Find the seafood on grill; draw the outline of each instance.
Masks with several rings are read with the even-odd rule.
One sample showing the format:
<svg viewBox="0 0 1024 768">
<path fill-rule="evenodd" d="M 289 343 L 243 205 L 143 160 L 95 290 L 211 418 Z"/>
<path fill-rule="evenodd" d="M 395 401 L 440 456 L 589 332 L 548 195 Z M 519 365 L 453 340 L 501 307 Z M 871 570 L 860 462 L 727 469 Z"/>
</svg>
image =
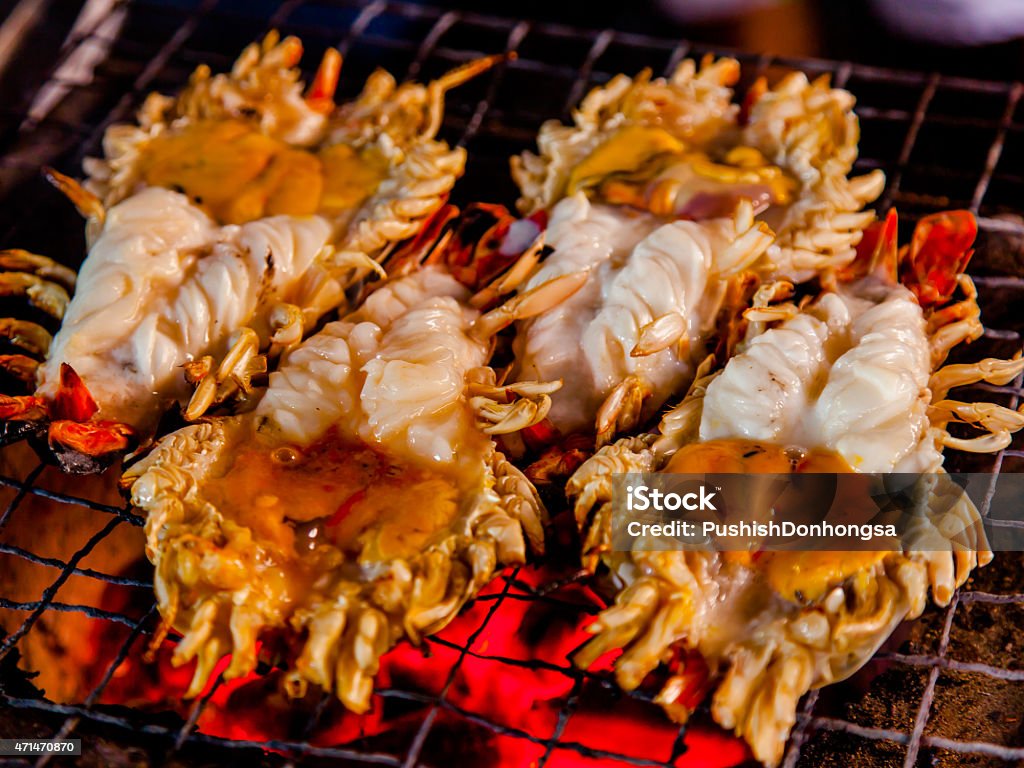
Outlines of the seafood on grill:
<svg viewBox="0 0 1024 768">
<path fill-rule="evenodd" d="M 425 85 L 411 82 L 399 85 L 387 71 L 374 71 L 355 100 L 336 106 L 333 99 L 342 63 L 337 50 L 327 49 L 313 83 L 304 94 L 297 67 L 304 48 L 295 36 L 280 40 L 275 32 L 244 50 L 230 72 L 212 75 L 208 67 L 200 65 L 177 98 L 151 93 L 138 112 L 136 124 L 113 124 L 103 136 L 104 158 L 86 160 L 87 186 L 108 207 L 146 187 L 157 186 L 181 191 L 220 224 L 238 224 L 272 215 L 325 216 L 333 225 L 332 243 L 340 252 L 353 251 L 374 256 L 387 245 L 412 237 L 441 205 L 464 169 L 466 153 L 436 138 L 443 118 L 445 92 L 492 66 L 501 57 L 491 56 L 472 61 Z"/>
<path fill-rule="evenodd" d="M 197 408 L 191 385 L 208 373 L 215 390 L 200 386 L 207 398 L 200 411 L 217 399 L 248 392 L 251 377 L 266 369 L 259 349 L 270 341 L 283 348 L 295 342 L 288 317 L 290 307 L 301 307 L 310 322 L 344 301 L 345 277 L 330 248 L 330 225 L 320 217 L 276 216 L 239 225 L 219 226 L 181 193 L 150 187 L 106 210 L 77 279 L 74 298 L 51 306 L 61 329 L 52 337 L 45 326 L 11 318 L 11 344 L 23 346 L 36 359 L 24 368 L 23 382 L 32 395 L 3 396 L 1 413 L 9 434 L 19 429 L 37 433 L 48 452 L 69 472 L 96 471 L 152 435 L 162 414 L 175 402 Z M 203 371 L 215 356 L 224 358 L 219 370 Z M 369 258 L 350 256 L 349 267 L 362 267 Z M 77 193 L 89 200 L 89 194 L 77 187 Z M 0 275 L 9 281 L 16 273 Z"/>
<path fill-rule="evenodd" d="M 700 65 L 690 59 L 682 61 L 670 77 L 652 79 L 648 70 L 633 79 L 621 74 L 591 91 L 574 112 L 572 126 L 548 120 L 538 135 L 539 154 L 525 153 L 513 160 L 512 171 L 522 193 L 518 206 L 525 212 L 548 210 L 562 198 L 582 191 L 594 201 L 631 206 L 669 219 L 684 218 L 698 221 L 731 215 L 742 198 L 751 201 L 755 213 L 777 236 L 761 264 L 763 272 L 773 268 L 792 279 L 805 279 L 825 267 L 839 267 L 853 260 L 861 231 L 874 217 L 861 209 L 880 194 L 885 180 L 880 170 L 849 179 L 858 150 L 859 124 L 853 111 L 854 97 L 847 91 L 830 87 L 826 76 L 811 82 L 801 73 L 791 73 L 769 90 L 763 77 L 747 92 L 741 104 L 735 104 L 732 87 L 739 78 L 740 66 L 735 59 L 706 57 Z"/>
<path fill-rule="evenodd" d="M 198 695 L 221 656 L 232 654 L 227 676 L 246 674 L 255 666 L 257 641 L 284 637 L 289 692 L 299 696 L 309 683 L 333 692 L 352 711 L 367 709 L 379 656 L 403 636 L 415 640 L 444 626 L 501 565 L 523 562 L 528 544 L 538 552 L 543 546 L 542 507 L 530 482 L 502 456 L 492 437 L 530 425 L 522 413 L 543 417 L 543 403 L 557 384 L 527 382 L 511 388 L 495 386 L 495 372 L 486 366 L 496 330 L 577 288 L 572 280 L 556 280 L 483 314 L 470 304 L 471 293 L 442 262 L 434 262 L 382 283 L 351 315 L 324 327 L 287 356 L 254 410 L 244 415 L 209 419 L 168 435 L 124 475 L 134 506 L 146 514 L 147 554 L 155 566 L 156 592 L 165 623 L 184 632 L 174 657 L 177 664 L 199 659 L 189 694 Z M 541 403 L 523 410 L 521 402 Z"/>
<path fill-rule="evenodd" d="M 553 477 L 572 465 L 566 457 L 605 443 L 647 421 L 674 393 L 686 388 L 717 334 L 721 315 L 763 280 L 805 281 L 853 261 L 856 245 L 875 214 L 860 209 L 879 194 L 884 179 L 880 171 L 849 179 L 857 151 L 858 127 L 851 94 L 795 73 L 770 90 L 758 83 L 740 106 L 732 102 L 739 64 L 732 59 L 707 60 L 700 66 L 685 60 L 668 80 L 620 76 L 591 92 L 575 112 L 573 126 L 545 122 L 538 137 L 539 155 L 527 153 L 513 160 L 513 173 L 521 191 L 520 207 L 539 226 L 549 216 L 544 241 L 550 252 L 527 286 L 573 270 L 588 274 L 586 286 L 559 306 L 517 325 L 514 364 L 509 379 L 563 379 L 538 444 L 551 444 L 530 470 L 531 478 Z"/>
<path fill-rule="evenodd" d="M 441 207 L 465 164 L 465 152 L 437 140 L 445 91 L 493 64 L 493 58 L 472 62 L 425 86 L 411 83 L 398 86 L 387 72 L 374 72 L 358 99 L 335 108 L 332 98 L 341 61 L 329 50 L 310 89 L 304 95 L 296 67 L 303 48 L 294 37 L 279 42 L 274 34 L 246 49 L 230 73 L 213 76 L 201 66 L 178 98 L 151 94 L 139 112 L 139 125 L 113 125 L 104 136 L 105 159 L 88 161 L 85 187 L 54 171 L 49 176 L 87 218 L 88 251 L 73 300 L 67 296 L 74 277 L 45 258 L 21 252 L 7 253 L 2 283 L 62 323 L 55 338 L 46 327 L 20 320 L 6 321 L 6 337 L 23 349 L 4 359 L 5 369 L 19 374 L 31 395 L 5 398 L 0 411 L 11 434 L 27 431 L 43 437 L 44 451 L 71 472 L 95 471 L 150 437 L 169 404 L 185 405 L 184 418 L 193 420 L 214 405 L 249 394 L 252 376 L 266 369 L 261 349 L 275 355 L 296 345 L 324 314 L 346 304 L 346 289 L 374 270 L 392 246 L 418 234 Z"/>
<path fill-rule="evenodd" d="M 650 417 L 676 392 L 688 385 L 714 334 L 719 313 L 735 283 L 747 281 L 746 271 L 772 244 L 772 234 L 754 221 L 752 204 L 742 199 L 733 215 L 700 222 L 681 220 L 669 222 L 650 214 L 590 201 L 580 192 L 555 205 L 543 239 L 551 252 L 523 285 L 526 291 L 559 275 L 578 274 L 585 280 L 581 289 L 550 309 L 517 324 L 514 345 L 515 359 L 509 380 L 563 380 L 563 387 L 555 394 L 544 426 L 558 435 L 594 433 L 600 446 L 619 432 L 633 430 Z"/>
<path fill-rule="evenodd" d="M 921 614 L 929 596 L 944 605 L 974 567 L 992 559 L 974 507 L 965 495 L 951 512 L 969 534 L 966 548 L 932 537 L 925 546 L 885 552 L 808 552 L 610 551 L 612 474 L 623 472 L 713 473 L 870 472 L 941 473 L 944 446 L 985 453 L 1003 448 L 1024 424 L 1022 413 L 990 403 L 965 403 L 947 398 L 950 388 L 982 381 L 1005 385 L 1024 370 L 1024 358 L 939 367 L 952 347 L 982 334 L 972 281 L 962 273 L 976 229 L 972 215 L 961 211 L 928 216 L 919 223 L 911 244 L 897 251 L 895 213 L 867 232 L 858 257 L 831 287 L 812 301 L 784 303 L 791 286 L 764 285 L 746 313 L 749 323 L 737 353 L 719 370 L 709 357 L 682 402 L 664 416 L 657 432 L 625 438 L 596 452 L 571 478 L 567 488 L 582 535 L 585 565 L 605 564 L 619 590 L 614 603 L 589 627 L 594 636 L 574 660 L 585 668 L 611 649 L 624 649 L 614 666 L 619 685 L 631 690 L 662 662 L 669 662 L 669 679 L 656 698 L 672 718 L 682 721 L 712 688 L 711 712 L 717 722 L 746 739 L 759 761 L 778 764 L 804 692 L 844 678 L 864 664 L 901 621 Z M 986 433 L 971 439 L 950 436 L 947 427 L 953 422 L 972 425 Z"/>
<path fill-rule="evenodd" d="M 9 392 L 29 392 L 33 390 L 40 361 L 46 357 L 52 340 L 52 331 L 57 328 L 66 310 L 76 283 L 76 275 L 74 271 L 46 257 L 18 249 L 0 250 L 0 297 L 3 315 L 11 315 L 0 320 L 0 337 L 4 345 L 4 354 L 0 355 L 0 373 L 3 377 L 3 390 Z"/>
</svg>

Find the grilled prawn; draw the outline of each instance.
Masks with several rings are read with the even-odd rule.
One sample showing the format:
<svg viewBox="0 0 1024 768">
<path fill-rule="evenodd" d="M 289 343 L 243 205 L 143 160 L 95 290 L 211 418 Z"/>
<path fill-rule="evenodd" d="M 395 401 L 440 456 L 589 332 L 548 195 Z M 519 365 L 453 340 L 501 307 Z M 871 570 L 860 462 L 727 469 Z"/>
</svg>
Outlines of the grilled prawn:
<svg viewBox="0 0 1024 768">
<path fill-rule="evenodd" d="M 730 216 L 742 198 L 750 201 L 757 216 L 777 234 L 763 265 L 795 279 L 804 279 L 824 267 L 839 267 L 853 260 L 861 232 L 874 217 L 861 209 L 880 194 L 885 180 L 879 171 L 848 179 L 857 155 L 859 128 L 851 93 L 830 87 L 826 76 L 810 83 L 802 73 L 791 73 L 770 90 L 760 78 L 737 106 L 732 88 L 739 76 L 739 63 L 731 58 L 707 59 L 700 65 L 685 59 L 668 79 L 651 79 L 649 70 L 632 79 L 622 74 L 590 92 L 573 113 L 573 125 L 545 122 L 538 137 L 539 154 L 526 153 L 513 160 L 512 171 L 523 195 L 518 203 L 522 211 L 548 210 L 563 197 L 582 191 L 594 201 L 628 206 L 670 219 L 705 220 Z"/>
<path fill-rule="evenodd" d="M 437 139 L 443 116 L 444 93 L 490 67 L 499 57 L 486 57 L 461 66 L 429 84 L 407 83 L 399 85 L 389 73 L 378 69 L 368 79 L 359 97 L 337 107 L 333 100 L 342 58 L 334 48 L 326 51 L 314 81 L 304 95 L 297 66 L 303 50 L 299 39 L 270 33 L 262 43 L 248 46 L 229 73 L 212 75 L 205 65 L 195 71 L 187 88 L 175 98 L 152 93 L 140 108 L 137 125 L 113 125 L 104 136 L 104 158 L 86 160 L 87 186 L 108 207 L 148 186 L 180 190 L 220 224 L 238 224 L 272 215 L 322 216 L 332 223 L 332 244 L 341 252 L 352 251 L 376 257 L 384 246 L 412 237 L 441 205 L 465 166 L 465 151 Z"/>
<path fill-rule="evenodd" d="M 525 284 L 527 290 L 560 275 L 580 275 L 582 288 L 545 312 L 518 324 L 514 343 L 515 361 L 510 380 L 563 380 L 563 389 L 555 394 L 546 424 L 561 434 L 596 431 L 599 444 L 649 418 L 675 392 L 689 383 L 715 328 L 715 321 L 732 282 L 771 245 L 771 235 L 755 224 L 749 202 L 741 202 L 735 215 L 703 222 L 677 221 L 668 223 L 655 216 L 589 201 L 581 192 L 555 205 L 544 241 L 553 250 Z"/>
<path fill-rule="evenodd" d="M 586 285 L 563 303 L 517 326 L 512 378 L 563 379 L 563 388 L 555 394 L 541 445 L 555 438 L 556 446 L 529 471 L 535 478 L 564 469 L 566 435 L 595 436 L 598 446 L 648 420 L 674 392 L 687 387 L 713 336 L 721 313 L 762 278 L 805 280 L 825 269 L 847 265 L 872 213 L 859 210 L 881 191 L 881 173 L 848 179 L 857 150 L 858 127 L 851 94 L 795 73 L 769 91 L 759 82 L 741 107 L 732 103 L 737 61 L 683 62 L 669 80 L 618 77 L 589 93 L 575 113 L 573 126 L 545 123 L 538 138 L 539 155 L 526 154 L 513 160 L 513 172 L 522 192 L 521 210 L 550 214 L 544 243 L 552 250 L 529 284 L 574 270 L 586 275 Z"/>
<path fill-rule="evenodd" d="M 590 628 L 595 636 L 575 660 L 586 667 L 611 648 L 625 649 L 615 666 L 618 683 L 631 690 L 662 661 L 670 660 L 671 676 L 657 699 L 672 717 L 684 722 L 694 705 L 713 686 L 712 714 L 719 723 L 747 739 L 756 758 L 770 765 L 780 761 L 800 697 L 810 689 L 842 679 L 863 665 L 901 620 L 921 614 L 930 590 L 935 601 L 945 605 L 973 568 L 992 559 L 985 542 L 976 532 L 977 512 L 965 496 L 953 512 L 975 539 L 970 549 L 957 549 L 949 542 L 891 552 L 610 552 L 611 475 L 617 472 L 941 472 L 943 446 L 976 451 L 999 450 L 1024 423 L 1021 413 L 988 403 L 963 403 L 946 398 L 949 388 L 980 381 L 1005 384 L 1024 370 L 1024 359 L 986 361 L 937 369 L 953 346 L 981 334 L 973 284 L 962 274 L 975 229 L 970 213 L 955 212 L 928 217 L 919 224 L 912 244 L 900 251 L 902 285 L 896 278 L 895 214 L 867 234 L 858 260 L 839 283 L 809 304 L 769 303 L 769 297 L 786 293 L 767 284 L 747 314 L 750 323 L 739 352 L 718 372 L 704 365 L 686 398 L 663 418 L 658 433 L 626 438 L 599 451 L 578 470 L 567 487 L 584 540 L 584 558 L 590 568 L 603 561 L 622 590 Z M 945 429 L 951 421 L 973 424 L 989 434 L 969 440 L 951 437 Z M 949 303 L 958 285 L 964 298 Z"/>
<path fill-rule="evenodd" d="M 303 48 L 297 39 L 270 36 L 261 44 L 248 47 L 229 74 L 214 75 L 201 66 L 178 98 L 151 94 L 140 111 L 138 125 L 112 125 L 104 139 L 105 158 L 88 161 L 85 188 L 58 173 L 50 176 L 88 218 L 89 253 L 79 276 L 76 297 L 68 303 L 70 276 L 40 257 L 10 253 L 4 266 L 35 271 L 32 275 L 6 275 L 6 285 L 19 288 L 63 324 L 52 341 L 46 328 L 10 320 L 8 337 L 45 361 L 38 369 L 28 354 L 5 360 L 36 391 L 29 397 L 4 399 L 1 410 L 11 429 L 45 432 L 47 447 L 69 471 L 93 471 L 150 436 L 170 403 L 186 404 L 185 417 L 193 420 L 215 404 L 249 391 L 251 375 L 264 370 L 261 348 L 276 353 L 294 346 L 324 314 L 345 303 L 345 289 L 370 271 L 393 244 L 416 235 L 442 204 L 464 165 L 465 153 L 436 140 L 446 90 L 492 64 L 489 58 L 467 65 L 428 85 L 397 85 L 387 73 L 376 71 L 357 100 L 336 108 L 332 100 L 340 60 L 329 50 L 312 85 L 304 96 L 296 67 Z"/>
<path fill-rule="evenodd" d="M 227 355 L 222 376 L 244 390 L 261 365 L 257 355 L 260 339 L 275 338 L 275 310 L 281 301 L 297 301 L 318 315 L 343 299 L 342 284 L 317 263 L 329 240 L 329 226 L 321 219 L 278 216 L 240 226 L 220 227 L 179 193 L 151 188 L 105 211 L 103 224 L 77 279 L 75 298 L 61 307 L 62 325 L 54 338 L 41 326 L 36 326 L 37 343 L 32 351 L 45 360 L 25 365 L 23 381 L 34 388 L 33 395 L 2 398 L 2 414 L 9 432 L 19 428 L 44 433 L 48 448 L 68 472 L 95 471 L 152 434 L 163 411 L 173 401 L 189 402 L 192 388 L 180 368 L 198 364 L 201 355 Z M 25 327 L 28 322 L 11 320 L 13 327 Z"/>
<path fill-rule="evenodd" d="M 190 694 L 200 692 L 219 658 L 231 653 L 227 676 L 246 674 L 256 665 L 256 640 L 284 636 L 290 693 L 298 695 L 311 683 L 332 691 L 352 710 L 366 710 L 379 657 L 402 636 L 415 640 L 444 626 L 500 565 L 524 561 L 527 540 L 535 551 L 542 547 L 541 505 L 528 481 L 502 457 L 491 436 L 518 428 L 515 404 L 504 401 L 510 389 L 494 386 L 494 372 L 486 367 L 493 333 L 519 315 L 535 311 L 573 286 L 557 280 L 484 315 L 470 305 L 470 292 L 443 264 L 433 263 L 388 282 L 370 294 L 356 312 L 325 327 L 288 355 L 253 412 L 189 426 L 168 436 L 124 475 L 135 506 L 147 515 L 147 554 L 154 564 L 158 601 L 165 623 L 184 632 L 175 654 L 176 664 L 199 658 Z M 533 383 L 511 388 L 523 399 L 543 400 L 556 385 Z"/>
</svg>

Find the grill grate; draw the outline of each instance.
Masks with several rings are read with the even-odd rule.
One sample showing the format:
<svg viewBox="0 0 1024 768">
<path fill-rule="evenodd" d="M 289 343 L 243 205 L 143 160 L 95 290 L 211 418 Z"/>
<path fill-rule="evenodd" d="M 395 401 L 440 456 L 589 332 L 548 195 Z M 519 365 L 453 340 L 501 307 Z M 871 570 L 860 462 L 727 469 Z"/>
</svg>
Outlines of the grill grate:
<svg viewBox="0 0 1024 768">
<path fill-rule="evenodd" d="M 515 193 L 507 172 L 507 156 L 530 146 L 543 118 L 565 117 L 590 85 L 649 66 L 668 72 L 683 58 L 709 52 L 701 45 L 608 30 L 589 30 L 382 0 L 292 0 L 279 4 L 238 0 L 111 0 L 108 9 L 74 32 L 35 92 L 0 110 L 0 243 L 42 251 L 74 265 L 82 253 L 81 221 L 37 176 L 43 162 L 76 174 L 84 156 L 97 153 L 105 127 L 128 118 L 150 90 L 175 91 L 198 62 L 225 69 L 243 45 L 273 27 L 302 36 L 308 50 L 304 63 L 315 62 L 326 45 L 338 46 L 346 57 L 340 96 L 350 96 L 375 66 L 422 80 L 478 55 L 513 50 L 519 56 L 451 94 L 443 136 L 468 147 L 471 160 L 457 197 L 512 202 Z M 242 761 L 256 749 L 277 752 L 292 765 L 328 759 L 392 766 L 429 764 L 429 754 L 450 720 L 519 747 L 538 766 L 583 765 L 685 766 L 697 727 L 669 727 L 643 691 L 619 695 L 607 674 L 576 671 L 561 657 L 523 659 L 488 652 L 487 633 L 509 608 L 550 604 L 569 622 L 596 610 L 574 578 L 540 590 L 536 568 L 508 570 L 478 598 L 459 625 L 425 641 L 440 682 L 431 693 L 396 685 L 377 690 L 381 701 L 415 710 L 421 718 L 407 744 L 392 750 L 357 739 L 344 746 L 325 745 L 313 739 L 329 705 L 326 698 L 316 705 L 294 740 L 237 741 L 200 732 L 196 727 L 222 680 L 192 705 L 184 722 L 102 706 L 102 699 L 123 664 L 154 630 L 154 606 L 136 614 L 55 599 L 69 579 L 85 578 L 136 595 L 151 588 L 150 580 L 106 573 L 85 565 L 118 528 L 143 524 L 129 509 L 55 491 L 40 466 L 17 476 L 0 476 L 12 498 L 0 515 L 0 533 L 35 496 L 67 506 L 68 514 L 99 513 L 110 517 L 77 551 L 65 558 L 47 557 L 0 540 L 0 557 L 25 560 L 58 574 L 36 599 L 18 602 L 0 594 L 0 607 L 26 616 L 0 643 L 0 663 L 13 654 L 48 612 L 69 612 L 127 628 L 125 639 L 91 692 L 75 705 L 0 690 L 3 707 L 64 719 L 55 736 L 72 736 L 85 724 L 136 733 L 178 750 L 200 749 Z M 1019 352 L 1024 322 L 1015 310 L 1024 295 L 1024 221 L 1012 213 L 1024 207 L 1024 124 L 1020 83 L 988 82 L 819 60 L 795 60 L 717 50 L 737 56 L 744 65 L 744 82 L 798 68 L 812 76 L 826 74 L 858 95 L 863 137 L 859 171 L 882 167 L 890 179 L 880 206 L 899 205 L 905 223 L 938 208 L 965 207 L 978 214 L 981 232 L 974 268 L 987 323 L 984 337 L 970 349 L 970 358 Z M 958 740 L 933 726 L 948 675 L 974 676 L 1024 688 L 1024 670 L 962 658 L 955 621 L 972 605 L 1000 609 L 1024 605 L 1020 572 L 1000 554 L 972 587 L 956 596 L 948 608 L 926 614 L 938 635 L 915 652 L 882 651 L 876 660 L 909 679 L 916 670 L 926 676 L 902 726 L 878 727 L 828 713 L 828 691 L 806 696 L 784 760 L 785 767 L 846 762 L 846 750 L 879 747 L 878 764 L 958 764 L 969 759 L 999 765 L 1024 760 L 1024 730 L 992 743 Z M 455 694 L 473 664 L 492 664 L 514 673 L 547 674 L 563 683 L 544 736 L 466 707 Z M 671 737 L 600 745 L 575 720 L 597 697 L 635 705 Z M 1024 446 L 1019 442 L 993 458 L 950 456 L 951 467 L 993 472 L 992 497 L 1000 473 L 1024 469 Z M 978 385 L 990 398 L 1016 408 L 1023 390 L 1020 378 L 1007 387 Z M 1003 573 L 1010 567 L 1009 587 L 981 588 L 986 572 Z M 92 74 L 78 71 L 84 49 L 104 53 Z"/>
</svg>

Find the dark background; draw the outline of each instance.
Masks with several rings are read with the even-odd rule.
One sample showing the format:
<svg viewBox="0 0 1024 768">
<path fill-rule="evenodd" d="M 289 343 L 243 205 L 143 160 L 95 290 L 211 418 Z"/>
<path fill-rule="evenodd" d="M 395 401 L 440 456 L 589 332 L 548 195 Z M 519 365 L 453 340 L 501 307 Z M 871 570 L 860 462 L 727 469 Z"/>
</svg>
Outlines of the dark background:
<svg viewBox="0 0 1024 768">
<path fill-rule="evenodd" d="M 651 0 L 600 3 L 580 0 L 420 0 L 424 4 L 475 11 L 517 19 L 530 19 L 686 38 L 693 41 L 785 56 L 809 56 L 999 80 L 1024 79 L 1024 44 L 1019 40 L 1003 44 L 971 47 L 950 47 L 916 42 L 890 33 L 865 0 L 790 0 L 768 7 L 704 23 L 680 24 L 670 18 Z M 29 25 L 13 58 L 17 63 L 0 77 L 0 103 L 8 103 L 11 94 L 30 84 L 35 63 L 51 57 L 71 26 L 83 2 L 77 0 L 0 0 L 0 18 L 7 19 L 15 7 L 32 8 L 36 19 Z M 247 5 L 266 8 L 268 18 L 280 4 L 266 0 L 253 0 Z"/>
</svg>

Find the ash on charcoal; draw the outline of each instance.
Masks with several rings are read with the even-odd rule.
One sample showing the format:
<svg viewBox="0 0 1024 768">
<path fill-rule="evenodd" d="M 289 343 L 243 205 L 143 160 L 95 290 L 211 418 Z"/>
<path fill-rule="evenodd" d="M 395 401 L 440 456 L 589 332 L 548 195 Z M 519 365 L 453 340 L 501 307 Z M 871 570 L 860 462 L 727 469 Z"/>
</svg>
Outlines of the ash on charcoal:
<svg viewBox="0 0 1024 768">
<path fill-rule="evenodd" d="M 797 768 L 849 768 L 854 765 L 858 768 L 902 768 L 905 755 L 905 746 L 889 740 L 871 740 L 840 732 L 830 731 L 819 731 L 803 746 Z"/>
<path fill-rule="evenodd" d="M 992 563 L 985 567 L 975 570 L 964 587 L 965 591 L 977 591 L 1003 595 L 1024 593 L 1024 552 L 1001 552 L 996 554 Z M 1004 462 L 1004 471 L 1015 471 Z M 1019 469 L 1024 472 L 1024 461 Z"/>
<path fill-rule="evenodd" d="M 915 768 L 1019 768 L 1019 766 L 1012 766 L 1002 759 L 986 755 L 961 753 L 949 750 L 923 748 L 920 753 Z"/>
<path fill-rule="evenodd" d="M 1018 670 L 1024 669 L 1024 638 L 1021 634 L 1021 629 L 1024 625 L 1024 604 L 995 604 L 978 602 L 974 603 L 963 603 L 958 606 L 951 629 L 950 644 L 947 656 L 958 661 L 987 664 L 1001 669 Z"/>
<path fill-rule="evenodd" d="M 931 714 L 924 733 L 961 741 L 982 741 L 1004 746 L 1024 746 L 1024 682 L 1000 680 L 983 674 L 943 670 L 937 681 Z"/>
<path fill-rule="evenodd" d="M 929 674 L 925 668 L 906 666 L 883 661 L 873 661 L 846 680 L 822 690 L 815 711 L 815 715 L 831 717 L 864 726 L 906 732 L 912 730 Z"/>
<path fill-rule="evenodd" d="M 898 626 L 893 634 L 883 646 L 883 650 L 888 650 L 908 655 L 923 656 L 937 655 L 945 621 L 945 609 L 930 604 L 920 618 Z"/>
</svg>

